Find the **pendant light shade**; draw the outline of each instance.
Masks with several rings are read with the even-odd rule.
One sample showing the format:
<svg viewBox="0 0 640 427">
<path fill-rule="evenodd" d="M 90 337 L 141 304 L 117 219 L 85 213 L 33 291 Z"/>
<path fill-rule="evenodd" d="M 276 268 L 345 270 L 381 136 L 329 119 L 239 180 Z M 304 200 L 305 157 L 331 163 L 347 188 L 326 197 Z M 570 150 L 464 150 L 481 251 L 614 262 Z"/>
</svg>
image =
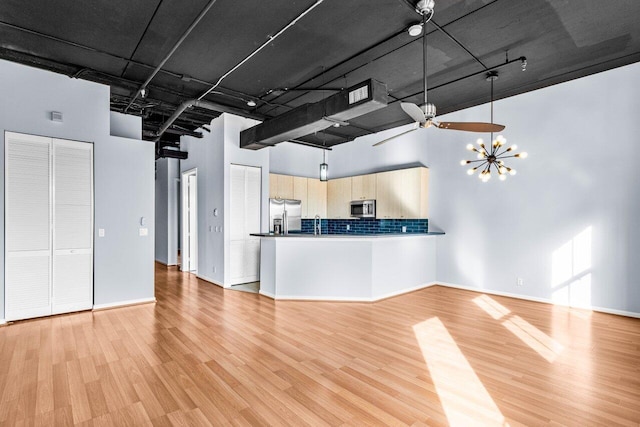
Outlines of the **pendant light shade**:
<svg viewBox="0 0 640 427">
<path fill-rule="evenodd" d="M 320 165 L 320 181 L 327 181 L 328 179 L 328 165 L 326 162 L 326 150 L 323 150 L 323 161 Z"/>
<path fill-rule="evenodd" d="M 328 164 L 326 163 L 321 163 L 320 166 L 320 181 L 327 181 L 328 179 Z"/>
</svg>

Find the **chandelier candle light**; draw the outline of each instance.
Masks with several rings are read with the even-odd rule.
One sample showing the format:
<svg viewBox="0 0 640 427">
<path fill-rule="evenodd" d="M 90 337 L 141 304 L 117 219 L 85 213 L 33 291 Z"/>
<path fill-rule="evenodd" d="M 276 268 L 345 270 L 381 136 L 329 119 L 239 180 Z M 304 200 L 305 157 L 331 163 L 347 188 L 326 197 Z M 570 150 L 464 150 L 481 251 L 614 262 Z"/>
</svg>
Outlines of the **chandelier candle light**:
<svg viewBox="0 0 640 427">
<path fill-rule="evenodd" d="M 505 165 L 504 160 L 508 158 L 517 158 L 524 159 L 529 155 L 525 152 L 515 153 L 517 146 L 513 145 L 507 148 L 502 148 L 506 144 L 506 140 L 501 134 L 493 140 L 493 131 L 491 134 L 491 147 L 488 149 L 481 137 L 477 141 L 478 146 L 477 148 L 472 144 L 468 144 L 466 148 L 469 150 L 477 153 L 477 160 L 463 160 L 459 163 L 464 166 L 470 164 L 475 166 L 467 171 L 467 175 L 473 175 L 477 170 L 481 170 L 478 176 L 483 182 L 487 182 L 491 177 L 492 168 L 496 171 L 500 180 L 505 181 L 508 175 L 516 175 L 516 170 Z M 491 81 L 491 123 L 493 123 L 493 83 L 498 77 L 498 73 L 494 71 L 487 74 L 487 80 Z"/>
</svg>

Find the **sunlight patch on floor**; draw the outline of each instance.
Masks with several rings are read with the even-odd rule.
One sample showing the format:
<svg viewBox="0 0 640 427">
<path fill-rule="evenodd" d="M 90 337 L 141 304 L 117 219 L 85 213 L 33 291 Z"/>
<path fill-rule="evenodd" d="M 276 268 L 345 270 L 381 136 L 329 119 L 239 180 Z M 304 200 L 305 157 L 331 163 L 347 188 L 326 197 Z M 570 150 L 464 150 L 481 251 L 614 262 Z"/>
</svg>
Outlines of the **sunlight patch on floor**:
<svg viewBox="0 0 640 427">
<path fill-rule="evenodd" d="M 481 308 L 495 320 L 504 319 L 501 324 L 550 363 L 554 362 L 559 354 L 563 351 L 564 347 L 559 343 L 539 329 L 519 316 L 511 314 L 511 311 L 487 295 L 484 294 L 473 299 L 473 302 Z"/>
<path fill-rule="evenodd" d="M 414 332 L 450 426 L 464 426 L 479 425 L 508 426 L 503 415 L 447 329 L 439 318 L 432 318 L 413 326 Z"/>
</svg>

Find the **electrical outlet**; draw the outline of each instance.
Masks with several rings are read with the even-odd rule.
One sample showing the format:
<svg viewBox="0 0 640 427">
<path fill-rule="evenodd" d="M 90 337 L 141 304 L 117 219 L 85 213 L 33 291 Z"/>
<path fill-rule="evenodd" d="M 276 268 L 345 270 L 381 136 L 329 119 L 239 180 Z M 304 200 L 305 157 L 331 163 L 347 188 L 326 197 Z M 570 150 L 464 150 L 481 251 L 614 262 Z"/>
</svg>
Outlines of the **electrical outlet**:
<svg viewBox="0 0 640 427">
<path fill-rule="evenodd" d="M 346 231 L 350 231 L 350 226 L 348 223 L 346 226 Z"/>
<path fill-rule="evenodd" d="M 517 286 L 523 286 L 523 279 L 519 277 L 517 279 Z"/>
<path fill-rule="evenodd" d="M 406 233 L 407 232 L 407 228 L 406 226 L 402 226 L 402 233 Z"/>
<path fill-rule="evenodd" d="M 213 270 L 213 272 L 216 273 L 217 271 L 217 269 L 214 265 Z"/>
</svg>

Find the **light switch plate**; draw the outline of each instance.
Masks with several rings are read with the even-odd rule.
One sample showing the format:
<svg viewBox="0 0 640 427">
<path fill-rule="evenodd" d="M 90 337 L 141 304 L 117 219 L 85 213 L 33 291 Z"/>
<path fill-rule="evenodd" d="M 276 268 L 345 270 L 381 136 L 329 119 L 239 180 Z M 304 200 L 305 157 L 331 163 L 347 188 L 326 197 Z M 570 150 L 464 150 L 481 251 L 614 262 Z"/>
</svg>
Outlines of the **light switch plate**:
<svg viewBox="0 0 640 427">
<path fill-rule="evenodd" d="M 148 236 L 148 228 L 146 228 L 142 227 L 144 228 L 139 228 L 139 236 Z"/>
<path fill-rule="evenodd" d="M 99 237 L 104 237 L 105 235 L 105 229 L 101 228 L 99 230 Z"/>
</svg>

